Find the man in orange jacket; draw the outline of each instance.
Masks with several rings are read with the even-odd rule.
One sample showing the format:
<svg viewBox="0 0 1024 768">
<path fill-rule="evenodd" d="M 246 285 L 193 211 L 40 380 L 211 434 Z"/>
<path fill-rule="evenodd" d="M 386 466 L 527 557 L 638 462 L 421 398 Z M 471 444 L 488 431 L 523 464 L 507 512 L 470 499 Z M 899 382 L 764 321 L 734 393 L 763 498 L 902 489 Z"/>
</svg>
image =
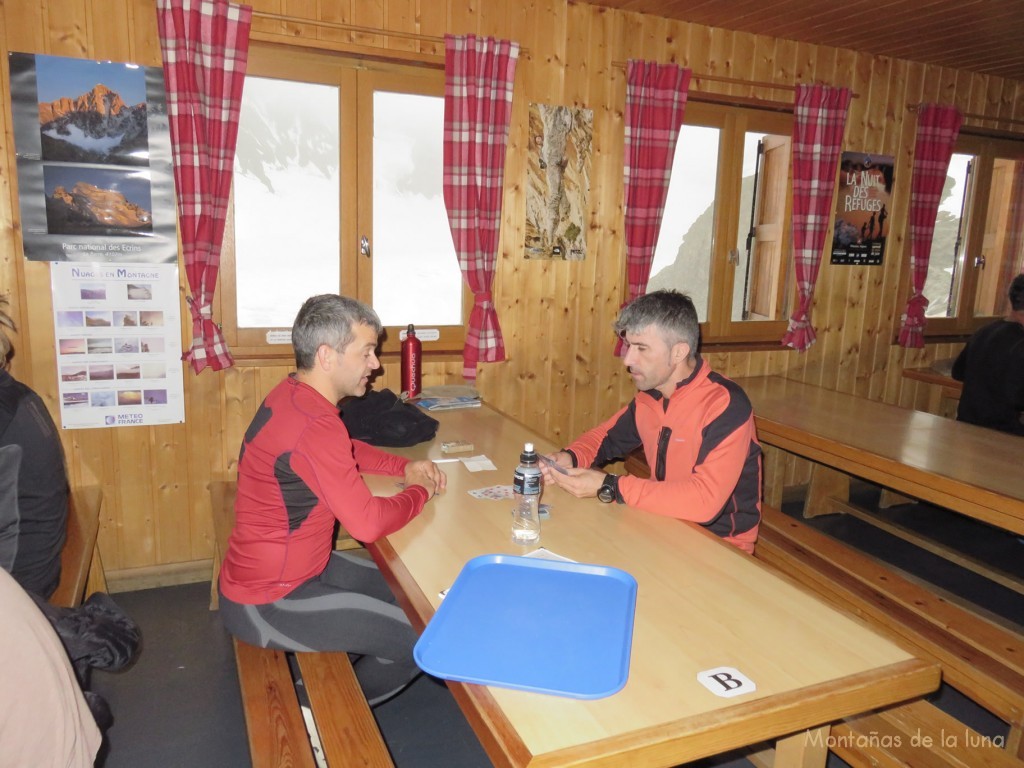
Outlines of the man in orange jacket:
<svg viewBox="0 0 1024 768">
<path fill-rule="evenodd" d="M 601 502 L 626 504 L 642 510 L 697 523 L 748 553 L 753 552 L 758 533 L 761 498 L 761 449 L 756 437 L 751 403 L 738 385 L 712 370 L 698 353 L 699 327 L 695 308 L 688 296 L 674 291 L 659 291 L 640 297 L 623 309 L 614 327 L 627 346 L 624 362 L 639 392 L 632 401 L 606 421 L 577 438 L 567 448 L 550 456 L 566 473 L 543 466 L 544 480 L 580 498 L 597 497 Z M 652 475 L 650 479 L 604 473 L 599 467 L 625 457 L 641 445 Z"/>
</svg>

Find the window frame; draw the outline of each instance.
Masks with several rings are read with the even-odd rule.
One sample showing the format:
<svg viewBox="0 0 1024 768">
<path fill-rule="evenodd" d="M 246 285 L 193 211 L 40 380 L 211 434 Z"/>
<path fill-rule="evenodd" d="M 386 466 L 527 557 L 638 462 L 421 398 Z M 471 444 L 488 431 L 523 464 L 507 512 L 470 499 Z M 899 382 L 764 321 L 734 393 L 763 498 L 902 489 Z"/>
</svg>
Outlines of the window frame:
<svg viewBox="0 0 1024 768">
<path fill-rule="evenodd" d="M 775 320 L 733 320 L 733 294 L 738 263 L 729 254 L 738 246 L 740 229 L 748 227 L 750 210 L 742 202 L 743 143 L 747 132 L 792 136 L 793 111 L 779 108 L 761 108 L 711 102 L 689 102 L 682 125 L 711 127 L 719 129 L 719 140 L 711 256 L 709 275 L 707 319 L 700 324 L 702 345 L 755 344 L 778 344 L 788 326 L 788 320 L 795 307 L 795 291 L 793 287 L 793 263 L 790 235 L 792 196 L 792 163 L 791 154 L 785 170 L 785 202 L 779 235 L 782 258 L 777 276 L 780 318 Z M 724 211 L 737 211 L 736 216 L 724 216 Z M 762 200 L 755 189 L 755 197 L 760 208 Z M 676 286 L 685 291 L 687 286 Z"/>
<path fill-rule="evenodd" d="M 950 338 L 965 337 L 1003 315 L 974 315 L 978 299 L 977 289 L 981 278 L 979 267 L 973 263 L 976 257 L 983 254 L 994 164 L 996 159 L 1009 159 L 1024 160 L 1024 138 L 1010 138 L 966 130 L 960 132 L 952 153 L 972 156 L 972 168 L 968 183 L 968 197 L 964 215 L 968 222 L 963 245 L 957 257 L 957 268 L 960 282 L 955 313 L 949 317 L 927 317 L 924 332 L 926 342 L 938 342 Z M 900 277 L 900 306 L 895 318 L 893 334 L 894 340 L 898 337 L 903 312 L 911 291 L 911 245 L 908 228 L 908 237 Z"/>
<path fill-rule="evenodd" d="M 444 96 L 444 65 L 370 60 L 334 53 L 270 44 L 254 44 L 250 47 L 247 75 L 338 86 L 339 106 L 340 198 L 339 208 L 340 284 L 332 289 L 372 305 L 372 277 L 373 123 L 372 96 L 374 89 Z M 267 342 L 268 332 L 290 332 L 290 328 L 238 328 L 237 315 L 234 202 L 233 194 L 228 209 L 215 306 L 228 347 L 235 358 L 251 360 L 293 358 L 291 343 L 273 344 Z M 425 355 L 444 355 L 462 352 L 469 313 L 472 307 L 472 294 L 462 279 L 462 325 L 424 326 L 439 329 L 439 339 L 422 343 Z M 400 355 L 400 334 L 406 327 L 386 325 L 377 354 L 384 356 Z M 370 257 L 360 254 L 359 241 L 363 232 L 371 240 Z"/>
</svg>

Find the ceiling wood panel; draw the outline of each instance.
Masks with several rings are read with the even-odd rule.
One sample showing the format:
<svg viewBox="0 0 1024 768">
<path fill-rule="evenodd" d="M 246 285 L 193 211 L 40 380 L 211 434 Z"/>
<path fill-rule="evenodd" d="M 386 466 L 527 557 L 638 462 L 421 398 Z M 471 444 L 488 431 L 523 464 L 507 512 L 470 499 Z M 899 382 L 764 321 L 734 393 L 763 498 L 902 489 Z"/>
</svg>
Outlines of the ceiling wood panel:
<svg viewBox="0 0 1024 768">
<path fill-rule="evenodd" d="M 848 0 L 840 5 L 815 0 L 586 0 L 586 4 L 655 15 L 709 26 L 820 45 L 826 45 L 1024 81 L 1024 0 Z"/>
</svg>

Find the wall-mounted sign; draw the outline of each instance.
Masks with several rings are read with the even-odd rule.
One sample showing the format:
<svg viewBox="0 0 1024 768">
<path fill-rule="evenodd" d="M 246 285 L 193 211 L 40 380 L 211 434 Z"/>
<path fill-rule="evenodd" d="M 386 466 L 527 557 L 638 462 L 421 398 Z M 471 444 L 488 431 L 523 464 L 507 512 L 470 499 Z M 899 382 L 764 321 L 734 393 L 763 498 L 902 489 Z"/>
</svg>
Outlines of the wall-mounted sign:
<svg viewBox="0 0 1024 768">
<path fill-rule="evenodd" d="M 180 301 L 177 264 L 121 265 L 99 262 L 95 263 L 52 263 L 51 276 L 61 420 L 64 429 L 184 423 L 184 413 Z"/>
<path fill-rule="evenodd" d="M 162 68 L 130 64 L 11 52 L 9 56 L 12 108 L 25 258 L 44 261 L 142 263 L 168 263 L 177 261 L 176 215 L 169 131 Z"/>
<path fill-rule="evenodd" d="M 831 263 L 842 265 L 880 265 L 883 259 L 886 241 L 889 231 L 893 178 L 893 157 L 851 152 L 843 152 L 840 171 L 832 247 Z"/>
</svg>

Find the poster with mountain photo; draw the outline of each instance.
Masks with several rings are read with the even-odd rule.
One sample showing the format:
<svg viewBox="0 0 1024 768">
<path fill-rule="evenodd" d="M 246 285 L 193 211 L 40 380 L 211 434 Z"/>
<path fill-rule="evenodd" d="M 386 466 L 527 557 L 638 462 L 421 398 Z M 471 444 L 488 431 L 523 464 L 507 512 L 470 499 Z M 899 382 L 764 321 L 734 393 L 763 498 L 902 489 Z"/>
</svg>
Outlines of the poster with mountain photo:
<svg viewBox="0 0 1024 768">
<path fill-rule="evenodd" d="M 44 261 L 135 263 L 174 263 L 177 259 L 176 215 L 169 130 L 162 68 L 133 64 L 11 52 L 8 56 L 24 252 L 26 259 Z"/>
</svg>

